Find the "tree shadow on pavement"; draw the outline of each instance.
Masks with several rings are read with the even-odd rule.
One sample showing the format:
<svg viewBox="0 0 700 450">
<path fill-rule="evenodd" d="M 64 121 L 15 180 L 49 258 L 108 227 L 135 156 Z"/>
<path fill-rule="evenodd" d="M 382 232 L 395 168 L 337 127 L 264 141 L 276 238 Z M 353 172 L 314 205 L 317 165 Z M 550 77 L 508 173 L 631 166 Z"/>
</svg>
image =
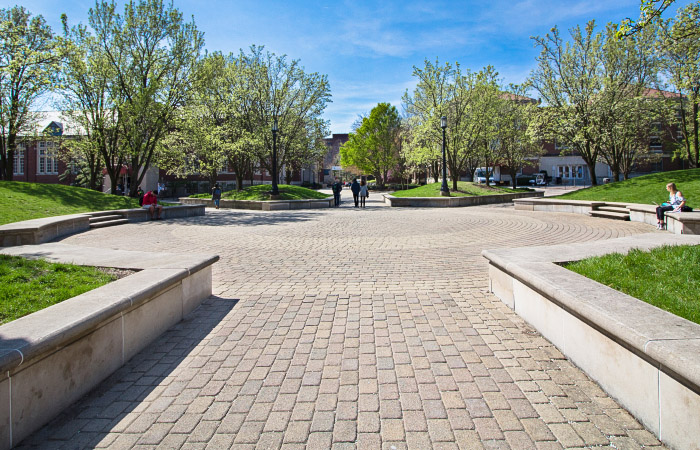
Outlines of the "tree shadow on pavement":
<svg viewBox="0 0 700 450">
<path fill-rule="evenodd" d="M 316 210 L 313 212 L 296 210 L 278 211 L 263 211 L 233 210 L 223 211 L 219 210 L 214 212 L 209 211 L 203 216 L 175 219 L 159 222 L 165 224 L 172 223 L 183 226 L 247 226 L 270 225 L 289 223 L 303 222 L 318 219 L 325 211 Z"/>
<path fill-rule="evenodd" d="M 178 393 L 153 392 L 162 385 L 166 389 L 183 388 L 189 381 L 178 381 L 178 374 L 189 369 L 183 363 L 196 347 L 207 339 L 224 341 L 227 334 L 212 334 L 213 330 L 233 309 L 240 300 L 211 296 L 180 322 L 169 329 L 97 386 L 89 393 L 69 407 L 41 429 L 21 442 L 16 448 L 94 448 L 116 427 L 131 426 L 123 421 L 146 401 L 148 406 L 144 409 L 162 412 L 157 400 L 175 400 Z M 196 355 L 188 361 L 188 366 L 197 367 Z M 169 383 L 162 383 L 168 376 L 176 380 Z"/>
</svg>

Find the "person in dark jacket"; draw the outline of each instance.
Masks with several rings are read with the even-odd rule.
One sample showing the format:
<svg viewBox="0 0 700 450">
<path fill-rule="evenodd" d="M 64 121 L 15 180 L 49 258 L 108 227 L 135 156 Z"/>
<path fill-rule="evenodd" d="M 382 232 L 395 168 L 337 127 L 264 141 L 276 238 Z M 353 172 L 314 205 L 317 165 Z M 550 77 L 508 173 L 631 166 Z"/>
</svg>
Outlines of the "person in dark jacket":
<svg viewBox="0 0 700 450">
<path fill-rule="evenodd" d="M 217 182 L 212 190 L 212 199 L 215 205 L 215 209 L 219 209 L 220 201 L 222 193 L 222 189 L 218 183 Z"/>
<path fill-rule="evenodd" d="M 342 185 L 340 181 L 336 180 L 334 184 L 332 186 L 332 190 L 334 197 L 334 206 L 339 208 L 342 189 Z"/>
<path fill-rule="evenodd" d="M 360 185 L 357 180 L 358 179 L 354 179 L 351 186 L 351 189 L 353 196 L 355 207 L 358 208 L 359 206 L 359 194 L 361 189 Z"/>
</svg>

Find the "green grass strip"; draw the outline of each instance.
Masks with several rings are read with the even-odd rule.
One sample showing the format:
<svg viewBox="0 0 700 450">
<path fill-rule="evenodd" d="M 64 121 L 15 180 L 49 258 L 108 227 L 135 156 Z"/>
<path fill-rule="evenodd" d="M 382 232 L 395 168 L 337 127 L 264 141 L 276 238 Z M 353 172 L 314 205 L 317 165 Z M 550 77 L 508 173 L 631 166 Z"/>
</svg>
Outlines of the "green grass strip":
<svg viewBox="0 0 700 450">
<path fill-rule="evenodd" d="M 139 208 L 138 199 L 107 194 L 83 188 L 54 184 L 48 184 L 5 181 L 0 181 L 0 225 L 32 219 L 95 211 Z"/>
<path fill-rule="evenodd" d="M 227 191 L 222 194 L 222 199 L 231 200 L 270 201 L 270 197 L 271 185 L 262 184 L 248 187 L 240 191 Z M 331 196 L 321 193 L 317 191 L 303 187 L 294 185 L 287 185 L 279 184 L 278 188 L 281 200 L 295 200 L 324 199 Z M 193 198 L 211 198 L 211 194 L 203 193 L 205 194 L 197 194 L 190 196 Z"/>
<path fill-rule="evenodd" d="M 28 260 L 23 258 L 5 255 L 0 255 L 0 324 L 11 321 L 96 288 L 115 280 L 116 276 L 107 274 L 93 267 L 87 267 L 64 264 L 52 263 L 40 260 Z"/>
<path fill-rule="evenodd" d="M 616 253 L 587 259 L 565 265 L 566 268 L 629 295 L 696 323 L 700 323 L 700 246 L 664 246 L 648 251 L 633 249 L 626 255 Z"/>
<path fill-rule="evenodd" d="M 519 188 L 514 190 L 508 187 L 500 186 L 491 186 L 487 187 L 483 184 L 469 182 L 459 181 L 457 185 L 458 189 L 456 191 L 452 190 L 452 183 L 447 183 L 450 190 L 450 195 L 454 197 L 465 197 L 489 195 L 495 195 L 519 192 L 528 192 L 530 189 Z M 408 190 L 398 191 L 391 194 L 395 197 L 441 197 L 441 183 L 432 183 Z"/>
<path fill-rule="evenodd" d="M 688 207 L 700 208 L 700 169 L 690 169 L 678 171 L 663 172 L 637 177 L 627 180 L 596 186 L 567 193 L 556 198 L 577 200 L 600 201 L 647 204 L 660 203 L 668 201 L 669 195 L 665 188 L 667 183 L 674 182 L 687 200 Z"/>
</svg>

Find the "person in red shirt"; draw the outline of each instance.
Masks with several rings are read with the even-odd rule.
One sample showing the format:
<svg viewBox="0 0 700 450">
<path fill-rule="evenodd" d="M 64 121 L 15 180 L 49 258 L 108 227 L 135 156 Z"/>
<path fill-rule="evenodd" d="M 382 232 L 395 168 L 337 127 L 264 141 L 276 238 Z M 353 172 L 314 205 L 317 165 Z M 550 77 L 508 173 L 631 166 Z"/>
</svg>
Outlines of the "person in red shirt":
<svg viewBox="0 0 700 450">
<path fill-rule="evenodd" d="M 162 205 L 158 205 L 157 195 L 152 191 L 148 191 L 145 195 L 143 199 L 143 208 L 148 210 L 149 219 L 161 220 Z M 157 217 L 154 218 L 154 212 L 157 211 Z"/>
</svg>

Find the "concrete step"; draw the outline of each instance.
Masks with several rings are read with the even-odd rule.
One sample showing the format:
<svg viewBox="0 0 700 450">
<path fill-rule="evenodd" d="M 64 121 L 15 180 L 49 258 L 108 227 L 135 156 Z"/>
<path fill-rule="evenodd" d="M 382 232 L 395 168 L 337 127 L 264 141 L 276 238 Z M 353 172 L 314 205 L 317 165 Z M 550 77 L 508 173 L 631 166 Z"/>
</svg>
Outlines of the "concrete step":
<svg viewBox="0 0 700 450">
<path fill-rule="evenodd" d="M 628 212 L 623 213 L 621 212 L 606 211 L 598 210 L 593 211 L 589 212 L 590 216 L 595 217 L 606 218 L 616 220 L 624 220 L 629 221 L 630 217 Z"/>
<path fill-rule="evenodd" d="M 614 212 L 618 213 L 629 214 L 629 210 L 625 207 L 615 206 L 602 206 L 595 208 L 595 210 L 600 211 Z"/>
<path fill-rule="evenodd" d="M 129 223 L 128 219 L 121 218 L 121 219 L 110 220 L 98 222 L 93 223 L 93 222 L 90 223 L 90 227 L 91 229 L 107 227 L 111 226 L 124 224 Z"/>
<path fill-rule="evenodd" d="M 94 216 L 89 219 L 90 224 L 98 223 L 108 221 L 114 220 L 123 219 L 123 216 L 120 214 L 112 214 L 106 215 L 107 214 L 104 215 Z"/>
</svg>

